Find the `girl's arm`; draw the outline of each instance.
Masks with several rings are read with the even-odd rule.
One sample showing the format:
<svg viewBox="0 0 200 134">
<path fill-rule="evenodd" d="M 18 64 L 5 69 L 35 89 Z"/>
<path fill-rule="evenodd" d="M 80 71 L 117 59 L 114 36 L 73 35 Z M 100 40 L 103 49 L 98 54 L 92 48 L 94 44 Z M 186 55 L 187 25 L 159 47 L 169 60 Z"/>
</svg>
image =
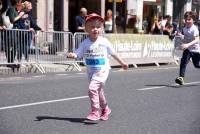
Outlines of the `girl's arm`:
<svg viewBox="0 0 200 134">
<path fill-rule="evenodd" d="M 123 69 L 127 70 L 128 68 L 128 64 L 127 64 L 116 54 L 112 54 L 114 55 L 110 55 L 122 66 Z"/>
</svg>

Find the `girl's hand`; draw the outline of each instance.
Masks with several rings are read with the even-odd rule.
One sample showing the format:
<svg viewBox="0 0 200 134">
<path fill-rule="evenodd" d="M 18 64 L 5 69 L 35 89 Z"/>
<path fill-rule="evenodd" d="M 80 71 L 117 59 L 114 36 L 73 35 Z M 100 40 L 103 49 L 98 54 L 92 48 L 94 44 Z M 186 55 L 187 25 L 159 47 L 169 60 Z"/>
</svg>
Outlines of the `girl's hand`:
<svg viewBox="0 0 200 134">
<path fill-rule="evenodd" d="M 67 54 L 67 58 L 77 58 L 77 55 L 75 53 L 71 53 L 71 52 Z"/>
<path fill-rule="evenodd" d="M 123 63 L 122 66 L 123 69 L 126 70 L 127 70 L 129 66 L 127 65 L 129 64 Z"/>
</svg>

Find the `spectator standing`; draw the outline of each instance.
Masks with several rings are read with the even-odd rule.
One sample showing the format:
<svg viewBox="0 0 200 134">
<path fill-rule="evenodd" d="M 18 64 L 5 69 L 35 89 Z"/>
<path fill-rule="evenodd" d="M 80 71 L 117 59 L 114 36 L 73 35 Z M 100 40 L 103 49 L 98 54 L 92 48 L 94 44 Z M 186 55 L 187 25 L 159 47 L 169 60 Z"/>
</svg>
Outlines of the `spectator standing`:
<svg viewBox="0 0 200 134">
<path fill-rule="evenodd" d="M 173 29 L 172 20 L 171 16 L 167 15 L 166 18 L 167 20 L 165 26 L 163 30 L 163 34 L 166 35 L 168 35 L 170 39 L 172 39 L 172 35 Z"/>
<path fill-rule="evenodd" d="M 167 22 L 167 15 L 165 16 L 161 16 L 161 33 L 162 35 L 165 29 L 165 26 Z"/>
<path fill-rule="evenodd" d="M 172 23 L 173 28 L 171 36 L 171 39 L 175 39 L 174 38 L 179 31 L 179 27 L 178 20 L 176 19 L 174 19 Z"/>
<path fill-rule="evenodd" d="M 17 6 L 18 6 L 17 0 L 11 0 L 11 7 L 9 7 L 6 15 L 10 17 L 9 18 L 11 22 L 12 24 L 13 22 L 13 29 L 19 28 L 18 27 L 18 23 L 17 22 L 24 14 L 23 10 L 22 12 L 18 12 L 17 10 Z"/>
<path fill-rule="evenodd" d="M 161 33 L 161 20 L 156 18 L 155 17 L 154 22 L 151 28 L 151 33 L 154 34 L 160 35 Z"/>
<path fill-rule="evenodd" d="M 15 68 L 19 68 L 19 65 L 13 64 L 14 60 L 15 60 L 17 45 L 18 44 L 17 39 L 18 37 L 16 35 L 16 31 L 10 30 L 8 30 L 5 35 L 6 37 L 5 46 L 5 50 L 8 63 L 12 63 L 8 65 L 8 67 L 12 68 L 13 72 Z M 11 5 L 7 10 L 6 14 L 9 18 L 11 22 L 13 25 L 13 29 L 17 29 L 18 28 L 18 24 L 17 22 L 24 14 L 24 12 L 17 13 L 19 12 L 16 9 L 17 4 L 17 0 L 11 0 Z"/>
<path fill-rule="evenodd" d="M 2 0 L 0 0 L 0 14 L 1 12 L 0 19 L 0 30 L 4 29 L 3 28 L 3 24 L 2 13 L 3 5 Z"/>
<path fill-rule="evenodd" d="M 4 39 L 3 34 L 4 36 L 4 31 L 6 28 L 3 24 L 3 20 L 2 16 L 3 10 L 3 4 L 2 0 L 0 0 L 0 51 L 4 51 Z"/>
<path fill-rule="evenodd" d="M 112 21 L 112 10 L 108 9 L 106 13 L 105 22 L 105 27 L 104 30 L 105 28 L 105 33 L 112 33 L 113 22 Z"/>
<path fill-rule="evenodd" d="M 4 7 L 3 2 L 4 1 L 0 0 L 0 30 L 3 30 L 7 28 L 3 25 L 3 22 L 2 13 L 5 11 L 3 5 Z"/>
<path fill-rule="evenodd" d="M 26 62 L 27 61 L 29 60 L 28 53 L 29 52 L 32 39 L 34 32 L 38 30 L 42 30 L 43 31 L 37 24 L 35 20 L 33 19 L 31 11 L 32 11 L 32 3 L 28 1 L 24 1 L 26 2 L 22 3 L 24 15 L 18 20 L 18 28 L 20 29 L 29 30 L 29 32 L 22 32 L 20 35 L 22 40 L 21 40 L 19 44 L 18 55 L 18 59 L 20 62 L 22 58 L 22 54 L 24 54 Z M 20 10 L 19 12 L 21 12 Z"/>
<path fill-rule="evenodd" d="M 26 23 L 25 21 L 26 28 L 27 26 L 30 28 L 28 29 L 34 32 L 37 31 L 45 31 L 40 27 L 39 27 L 35 19 L 33 18 L 32 13 L 32 3 L 28 1 L 26 1 L 22 4 L 24 5 L 24 10 L 25 14 L 29 15 L 28 16 L 28 20 L 29 18 L 30 23 L 28 22 Z"/>
<path fill-rule="evenodd" d="M 4 29 L 3 28 L 3 24 L 2 13 L 1 11 L 3 7 L 2 1 L 0 0 L 0 14 L 1 12 L 0 17 L 0 30 Z"/>
<path fill-rule="evenodd" d="M 17 27 L 20 29 L 25 29 L 29 30 L 33 32 L 38 30 L 42 30 L 43 31 L 37 24 L 35 20 L 34 20 L 32 16 L 32 11 L 31 13 L 32 9 L 32 3 L 28 1 L 24 1 L 26 2 L 22 3 L 22 7 L 23 7 L 22 11 L 18 11 L 20 12 L 24 12 L 24 13 L 20 19 L 19 18 Z"/>
<path fill-rule="evenodd" d="M 196 17 L 195 13 L 191 11 L 184 13 L 185 25 L 185 26 L 183 29 L 184 38 L 183 43 L 180 47 L 183 51 L 183 54 L 181 60 L 179 73 L 179 77 L 176 78 L 175 81 L 177 84 L 182 85 L 185 83 L 184 80 L 185 75 L 186 67 L 190 60 L 191 57 L 192 59 L 192 61 L 195 68 L 200 68 L 200 54 L 199 37 L 199 33 L 198 29 L 194 24 L 194 20 L 195 22 Z"/>
<path fill-rule="evenodd" d="M 88 93 L 91 103 L 91 111 L 87 117 L 87 119 L 92 120 L 97 120 L 101 119 L 104 120 L 108 120 L 109 115 L 111 112 L 110 108 L 108 106 L 104 93 L 103 86 L 105 83 L 109 73 L 109 69 L 110 69 L 108 56 L 110 55 L 120 63 L 124 69 L 128 69 L 128 65 L 122 61 L 122 60 L 116 53 L 112 47 L 112 44 L 105 38 L 99 35 L 103 32 L 104 20 L 102 17 L 94 13 L 91 13 L 86 19 L 86 32 L 88 33 L 89 37 L 83 41 L 80 45 L 80 46 L 75 53 L 70 53 L 69 52 L 68 57 L 73 58 L 84 58 L 87 68 L 89 83 L 89 89 Z M 101 113 L 100 115 L 99 111 L 101 107 Z"/>
<path fill-rule="evenodd" d="M 149 23 L 147 19 L 147 17 L 145 17 L 143 22 L 142 27 L 144 31 L 145 34 L 149 33 L 148 32 L 148 27 Z"/>
<path fill-rule="evenodd" d="M 85 18 L 87 15 L 87 9 L 83 7 L 83 8 L 80 9 L 80 14 L 79 15 L 75 17 L 75 28 L 76 32 L 84 32 L 85 28 Z"/>
<path fill-rule="evenodd" d="M 27 51 L 27 39 L 28 41 L 27 35 L 28 37 L 27 31 L 19 31 L 18 34 L 17 38 L 18 36 L 17 51 L 17 56 L 18 62 L 21 62 L 22 56 L 23 53 L 26 61 L 28 56 Z M 20 19 L 16 21 L 17 25 L 17 29 L 27 30 L 26 29 L 24 26 L 23 28 L 23 21 L 25 17 L 26 16 L 27 18 L 28 16 L 26 15 L 25 14 L 25 13 L 23 9 L 23 6 L 21 2 L 19 3 L 17 3 L 16 8 L 16 9 L 19 15 L 22 12 L 24 12 L 24 15 L 22 15 L 22 17 Z"/>
</svg>

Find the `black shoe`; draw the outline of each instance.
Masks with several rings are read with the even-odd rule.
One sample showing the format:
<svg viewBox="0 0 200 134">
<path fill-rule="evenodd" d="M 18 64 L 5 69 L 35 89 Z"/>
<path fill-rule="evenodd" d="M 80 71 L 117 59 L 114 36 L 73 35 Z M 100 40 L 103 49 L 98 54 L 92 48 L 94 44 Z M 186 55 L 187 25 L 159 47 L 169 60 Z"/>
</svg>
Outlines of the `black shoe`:
<svg viewBox="0 0 200 134">
<path fill-rule="evenodd" d="M 16 64 L 17 73 L 18 71 L 19 73 L 20 65 L 21 64 Z"/>
<path fill-rule="evenodd" d="M 15 70 L 15 64 L 11 64 L 7 65 L 8 68 L 12 68 L 11 69 L 14 74 Z"/>
<path fill-rule="evenodd" d="M 175 80 L 176 83 L 180 85 L 184 85 L 185 83 L 183 77 L 177 77 Z"/>
<path fill-rule="evenodd" d="M 10 64 L 6 66 L 10 68 L 11 68 L 13 73 L 15 72 L 15 67 L 17 70 L 18 71 L 19 71 L 20 65 L 21 64 Z"/>
</svg>

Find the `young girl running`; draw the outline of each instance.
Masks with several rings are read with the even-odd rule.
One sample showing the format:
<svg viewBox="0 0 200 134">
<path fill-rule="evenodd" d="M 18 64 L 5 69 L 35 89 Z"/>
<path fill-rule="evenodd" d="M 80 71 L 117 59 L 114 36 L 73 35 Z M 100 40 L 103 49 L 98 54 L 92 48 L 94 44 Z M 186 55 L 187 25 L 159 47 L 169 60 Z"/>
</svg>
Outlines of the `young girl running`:
<svg viewBox="0 0 200 134">
<path fill-rule="evenodd" d="M 89 37 L 83 41 L 80 45 L 80 46 L 76 51 L 75 53 L 70 53 L 69 52 L 68 57 L 73 58 L 83 58 L 85 61 L 87 68 L 88 77 L 89 81 L 89 88 L 88 95 L 90 99 L 91 103 L 91 111 L 87 117 L 87 119 L 92 120 L 108 120 L 111 110 L 109 107 L 105 98 L 103 87 L 106 80 L 108 76 L 110 67 L 109 62 L 108 56 L 110 55 L 116 60 L 117 60 L 122 67 L 123 69 L 127 69 L 128 65 L 117 55 L 115 51 L 112 47 L 112 44 L 105 38 L 101 36 L 100 36 L 103 30 L 104 23 L 104 19 L 100 16 L 94 13 L 92 13 L 87 16 L 85 24 L 85 31 L 88 33 Z"/>
</svg>

